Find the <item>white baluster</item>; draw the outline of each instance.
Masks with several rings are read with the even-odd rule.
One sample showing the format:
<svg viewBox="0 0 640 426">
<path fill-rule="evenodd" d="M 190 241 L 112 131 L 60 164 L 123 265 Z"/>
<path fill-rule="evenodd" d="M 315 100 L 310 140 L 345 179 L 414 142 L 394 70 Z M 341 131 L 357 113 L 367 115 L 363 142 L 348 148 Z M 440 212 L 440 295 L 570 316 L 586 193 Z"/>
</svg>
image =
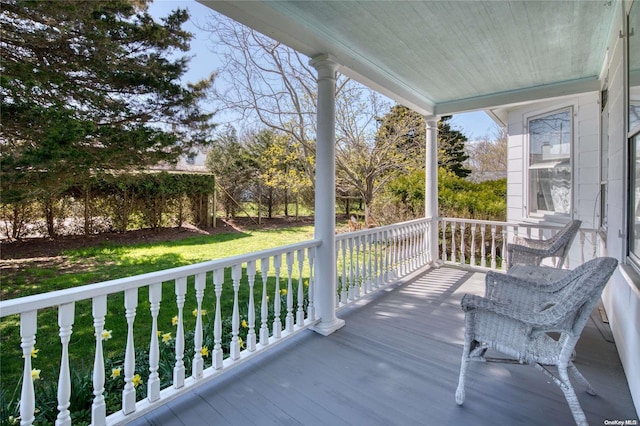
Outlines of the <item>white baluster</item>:
<svg viewBox="0 0 640 426">
<path fill-rule="evenodd" d="M 470 225 L 471 237 L 471 247 L 470 262 L 471 266 L 476 266 L 475 245 L 476 225 L 475 223 L 474 223 Z"/>
<path fill-rule="evenodd" d="M 481 267 L 486 267 L 486 225 L 481 223 Z"/>
<path fill-rule="evenodd" d="M 395 228 L 391 231 L 392 233 L 392 254 L 391 258 L 392 266 L 392 280 L 396 280 L 398 277 L 398 269 L 399 265 L 398 258 L 399 247 L 398 230 L 399 229 Z"/>
<path fill-rule="evenodd" d="M 256 262 L 252 260 L 247 262 L 246 270 L 248 279 L 249 289 L 248 316 L 248 329 L 246 346 L 248 351 L 252 352 L 256 350 L 255 316 L 255 311 L 254 290 L 256 271 Z"/>
<path fill-rule="evenodd" d="M 288 278 L 286 301 L 287 303 L 287 314 L 285 320 L 285 328 L 288 332 L 292 332 L 294 326 L 293 303 L 293 296 L 292 275 L 294 259 L 293 252 L 287 252 L 286 255 L 287 270 Z"/>
<path fill-rule="evenodd" d="M 106 407 L 104 395 L 105 373 L 104 358 L 102 340 L 102 333 L 104 329 L 105 319 L 107 307 L 106 300 L 106 295 L 97 296 L 92 299 L 92 311 L 96 341 L 93 371 L 93 388 L 94 398 L 91 411 L 91 424 L 94 426 L 104 426 L 106 423 Z"/>
<path fill-rule="evenodd" d="M 122 395 L 122 410 L 125 415 L 129 414 L 135 411 L 136 395 L 133 379 L 135 371 L 135 354 L 133 329 L 138 301 L 138 289 L 134 288 L 125 290 L 125 298 L 124 302 L 125 308 L 125 315 L 128 326 L 124 365 L 125 383 Z"/>
<path fill-rule="evenodd" d="M 501 255 L 502 253 L 501 269 L 504 271 L 508 270 L 507 269 L 507 262 L 506 258 L 507 254 L 507 228 L 504 224 L 501 228 L 502 230 L 502 248 Z"/>
<path fill-rule="evenodd" d="M 361 280 L 360 257 L 360 236 L 359 236 L 354 239 L 354 241 L 356 254 L 355 255 L 355 284 L 359 289 L 361 286 Z M 362 292 L 366 293 L 366 289 L 364 287 Z"/>
<path fill-rule="evenodd" d="M 335 305 L 335 309 L 339 308 L 341 301 L 341 292 L 344 287 L 341 283 L 338 289 L 338 284 L 340 281 L 338 266 L 339 264 L 339 241 L 335 241 L 335 245 L 334 252 L 335 256 L 336 272 L 336 284 Z"/>
<path fill-rule="evenodd" d="M 35 419 L 34 415 L 35 411 L 35 395 L 32 374 L 31 354 L 36 342 L 37 320 L 37 311 L 33 311 L 25 312 L 20 315 L 20 326 L 21 346 L 23 354 L 24 362 L 23 376 L 20 403 L 20 409 L 21 425 L 31 425 Z"/>
<path fill-rule="evenodd" d="M 372 235 L 373 241 L 373 266 L 374 286 L 377 288 L 381 286 L 380 277 L 380 267 L 379 263 L 380 259 L 379 251 L 380 247 L 379 242 L 378 233 L 377 231 Z"/>
<path fill-rule="evenodd" d="M 455 263 L 457 255 L 456 250 L 456 245 L 455 234 L 457 222 L 452 222 L 451 225 L 451 262 Z"/>
<path fill-rule="evenodd" d="M 461 265 L 466 263 L 465 248 L 465 233 L 466 225 L 463 221 L 460 226 L 461 226 L 460 231 L 460 250 L 461 252 L 460 257 L 460 261 Z"/>
<path fill-rule="evenodd" d="M 398 276 L 403 276 L 405 272 L 405 264 L 404 266 L 405 258 L 405 236 L 403 228 L 398 228 Z"/>
<path fill-rule="evenodd" d="M 308 298 L 309 300 L 307 310 L 307 317 L 310 321 L 314 321 L 316 319 L 315 312 L 315 299 L 314 301 L 315 293 L 315 281 L 314 266 L 315 252 L 315 248 L 308 248 L 309 270 L 309 279 Z"/>
<path fill-rule="evenodd" d="M 186 277 L 180 277 L 175 280 L 175 289 L 176 301 L 178 309 L 178 322 L 176 331 L 175 346 L 175 364 L 173 372 L 173 382 L 174 388 L 178 389 L 183 387 L 185 378 L 184 351 L 184 331 L 183 310 L 185 301 L 185 297 L 187 289 L 187 281 Z"/>
<path fill-rule="evenodd" d="M 159 399 L 160 395 L 160 381 L 158 372 L 159 364 L 158 320 L 158 315 L 160 308 L 162 285 L 160 282 L 149 286 L 149 295 L 150 309 L 152 320 L 152 327 L 149 354 L 149 369 L 150 373 L 148 378 L 147 395 L 149 401 L 153 402 Z"/>
<path fill-rule="evenodd" d="M 341 281 L 340 302 L 343 304 L 347 303 L 349 297 L 348 292 L 348 284 L 346 280 L 346 243 L 344 239 L 339 242 L 341 250 L 342 258 L 341 277 Z M 338 244 L 335 245 L 338 246 Z"/>
<path fill-rule="evenodd" d="M 194 286 L 197 304 L 196 311 L 196 322 L 194 334 L 194 357 L 192 363 L 192 376 L 194 379 L 198 379 L 202 378 L 204 366 L 204 362 L 202 354 L 203 332 L 202 305 L 206 283 L 206 273 L 200 273 L 195 276 Z"/>
<path fill-rule="evenodd" d="M 591 231 L 591 244 L 592 248 L 591 259 L 595 259 L 597 256 L 597 242 L 598 240 L 597 231 Z"/>
<path fill-rule="evenodd" d="M 383 281 L 384 285 L 389 283 L 389 251 L 390 247 L 389 242 L 389 231 L 385 230 L 383 235 L 384 241 L 384 246 L 383 271 L 384 269 Z"/>
<path fill-rule="evenodd" d="M 221 309 L 221 296 L 224 279 L 224 267 L 213 271 L 214 290 L 216 298 L 216 305 L 214 319 L 214 348 L 212 356 L 212 367 L 215 369 L 220 369 L 223 365 L 223 350 L 221 344 L 222 332 Z"/>
<path fill-rule="evenodd" d="M 442 220 L 442 261 L 445 262 L 447 261 L 447 255 L 446 251 L 447 247 L 446 240 L 447 242 L 446 235 L 446 230 L 447 222 L 444 220 Z"/>
<path fill-rule="evenodd" d="M 352 237 L 348 239 L 349 259 L 349 275 L 348 279 L 350 283 L 351 288 L 353 292 L 352 298 L 356 298 L 359 297 L 359 287 L 358 283 L 354 281 L 354 261 L 353 257 L 354 251 L 354 241 Z"/>
<path fill-rule="evenodd" d="M 298 269 L 298 276 L 299 274 L 298 283 L 297 296 L 298 304 L 298 308 L 296 314 L 296 323 L 298 327 L 302 327 L 304 324 L 304 286 L 303 275 L 304 253 L 304 249 L 301 249 L 296 252 L 297 257 Z"/>
<path fill-rule="evenodd" d="M 369 291 L 372 291 L 374 287 L 373 264 L 371 257 L 373 252 L 373 234 L 367 234 L 367 250 L 366 252 L 368 260 L 367 267 L 367 286 L 369 289 Z"/>
<path fill-rule="evenodd" d="M 62 350 L 58 386 L 58 391 L 57 396 L 58 404 L 57 408 L 59 412 L 55 423 L 56 426 L 71 425 L 71 420 L 70 413 L 68 409 L 70 405 L 71 387 L 71 380 L 70 375 L 68 347 L 74 321 L 74 303 L 72 302 L 58 306 L 58 315 L 59 335 L 61 342 Z"/>
<path fill-rule="evenodd" d="M 491 267 L 492 269 L 496 269 L 496 226 L 492 224 L 491 229 L 491 239 L 492 237 L 491 246 Z"/>
<path fill-rule="evenodd" d="M 238 339 L 240 321 L 239 320 L 239 299 L 238 301 L 239 293 L 240 281 L 242 274 L 242 264 L 234 264 L 232 267 L 232 283 L 234 291 L 232 322 L 232 338 L 230 346 L 230 357 L 233 361 L 239 359 L 240 355 L 240 351 L 239 338 Z"/>
<path fill-rule="evenodd" d="M 281 336 L 282 327 L 280 318 L 281 306 L 280 281 L 281 257 L 282 255 L 278 254 L 273 257 L 273 261 L 275 270 L 275 275 L 276 279 L 275 284 L 274 312 L 274 320 L 272 325 L 273 331 L 273 337 L 278 340 Z"/>
<path fill-rule="evenodd" d="M 267 287 L 268 276 L 269 266 L 269 258 L 261 258 L 261 274 L 263 286 L 262 286 L 261 309 L 261 316 L 260 339 L 260 344 L 265 346 L 269 344 L 269 331 L 267 321 L 268 323 L 268 310 Z"/>
</svg>

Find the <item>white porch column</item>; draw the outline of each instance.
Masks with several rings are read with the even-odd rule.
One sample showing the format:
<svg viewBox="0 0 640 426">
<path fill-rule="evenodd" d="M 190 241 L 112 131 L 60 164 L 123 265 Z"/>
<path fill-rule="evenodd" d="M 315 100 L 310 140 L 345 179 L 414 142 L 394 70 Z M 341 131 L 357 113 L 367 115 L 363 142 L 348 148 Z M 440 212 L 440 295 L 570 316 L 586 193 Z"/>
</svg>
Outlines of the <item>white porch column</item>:
<svg viewBox="0 0 640 426">
<path fill-rule="evenodd" d="M 427 238 L 429 249 L 429 255 L 428 262 L 432 265 L 439 261 L 438 250 L 438 164 L 437 157 L 438 153 L 437 142 L 437 117 L 424 117 L 426 128 L 426 150 L 425 173 L 425 218 L 429 220 L 429 229 Z"/>
<path fill-rule="evenodd" d="M 315 264 L 315 302 L 316 312 L 321 321 L 314 327 L 315 331 L 325 336 L 332 333 L 344 325 L 344 320 L 338 319 L 335 312 L 336 298 L 336 277 L 335 236 L 335 95 L 336 73 L 338 66 L 328 55 L 321 55 L 312 59 L 309 64 L 318 70 L 317 129 L 316 156 L 315 191 L 315 238 L 321 241 L 321 245 L 316 249 Z"/>
</svg>

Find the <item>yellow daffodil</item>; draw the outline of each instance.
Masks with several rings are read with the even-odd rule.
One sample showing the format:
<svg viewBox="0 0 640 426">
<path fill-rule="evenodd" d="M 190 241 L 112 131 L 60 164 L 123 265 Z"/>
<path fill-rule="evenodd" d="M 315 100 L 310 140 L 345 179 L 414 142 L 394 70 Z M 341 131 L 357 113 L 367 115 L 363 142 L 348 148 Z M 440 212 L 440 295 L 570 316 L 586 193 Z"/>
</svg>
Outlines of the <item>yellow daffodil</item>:
<svg viewBox="0 0 640 426">
<path fill-rule="evenodd" d="M 197 315 L 197 308 L 192 311 L 192 314 L 195 318 Z"/>
<path fill-rule="evenodd" d="M 162 331 L 157 331 L 157 336 L 160 337 L 163 335 Z"/>
<path fill-rule="evenodd" d="M 30 354 L 31 358 L 37 358 L 39 350 L 40 349 L 37 349 L 33 348 Z M 22 354 L 22 358 L 25 358 L 24 354 L 23 356 Z"/>
<path fill-rule="evenodd" d="M 240 337 L 238 337 L 238 341 L 240 348 L 244 348 L 245 346 L 243 339 Z"/>
<path fill-rule="evenodd" d="M 172 337 L 171 338 L 171 333 L 164 333 L 166 334 L 162 334 L 162 341 L 163 343 L 167 343 L 167 342 L 171 341 Z"/>
<path fill-rule="evenodd" d="M 207 314 L 207 311 L 205 309 L 201 309 L 201 316 L 203 316 Z M 197 316 L 197 308 L 192 311 L 192 314 L 194 317 Z"/>
<path fill-rule="evenodd" d="M 202 316 L 207 315 L 207 310 L 203 309 L 201 309 L 201 314 Z"/>
<path fill-rule="evenodd" d="M 209 355 L 209 351 L 207 347 L 205 345 L 200 351 L 200 352 L 203 357 L 207 357 Z"/>
<path fill-rule="evenodd" d="M 304 284 L 305 287 L 308 287 L 309 285 L 309 281 L 307 280 L 305 280 L 303 284 Z"/>
<path fill-rule="evenodd" d="M 287 289 L 284 289 L 284 288 L 280 290 L 280 293 L 283 295 L 287 295 Z"/>
<path fill-rule="evenodd" d="M 178 317 L 177 315 L 172 318 L 172 324 L 173 326 L 177 326 L 178 322 Z"/>
<path fill-rule="evenodd" d="M 103 340 L 108 340 L 112 338 L 112 330 L 103 330 L 101 334 L 102 341 Z"/>
<path fill-rule="evenodd" d="M 111 378 L 114 379 L 120 376 L 121 374 L 121 368 L 114 368 L 112 369 Z"/>
<path fill-rule="evenodd" d="M 135 387 L 139 386 L 142 382 L 142 380 L 139 374 L 135 374 L 132 379 L 132 383 L 134 386 Z"/>
<path fill-rule="evenodd" d="M 31 376 L 34 381 L 40 379 L 40 375 L 41 371 L 40 369 L 32 369 L 31 372 Z"/>
<path fill-rule="evenodd" d="M 243 319 L 241 322 L 241 326 L 244 328 L 248 328 L 248 324 L 246 320 Z"/>
</svg>

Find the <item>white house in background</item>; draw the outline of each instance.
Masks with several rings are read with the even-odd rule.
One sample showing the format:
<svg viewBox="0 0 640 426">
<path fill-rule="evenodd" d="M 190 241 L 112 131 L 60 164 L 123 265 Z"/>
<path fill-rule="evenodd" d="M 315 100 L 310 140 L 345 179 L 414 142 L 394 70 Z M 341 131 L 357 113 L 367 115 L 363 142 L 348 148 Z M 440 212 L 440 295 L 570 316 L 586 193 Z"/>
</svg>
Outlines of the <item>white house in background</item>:
<svg viewBox="0 0 640 426">
<path fill-rule="evenodd" d="M 508 221 L 525 224 L 562 224 L 573 218 L 582 219 L 584 228 L 597 229 L 597 254 L 615 257 L 621 263 L 602 296 L 636 407 L 640 413 L 640 192 L 640 122 L 637 116 L 640 98 L 640 1 L 610 1 L 529 2 L 525 1 L 475 2 L 300 2 L 296 1 L 250 2 L 198 0 L 204 4 L 309 56 L 319 72 L 319 97 L 323 83 L 336 69 L 425 115 L 427 126 L 427 219 L 438 216 L 434 169 L 435 125 L 438 116 L 483 109 L 508 129 Z M 318 103 L 319 123 L 333 113 L 330 100 Z M 573 252 L 570 262 L 580 254 Z"/>
<path fill-rule="evenodd" d="M 211 174 L 210 170 L 206 167 L 206 160 L 208 152 L 205 148 L 197 148 L 195 152 L 180 156 L 175 164 L 162 164 L 152 167 L 152 170 L 173 172 L 186 173 Z"/>
</svg>

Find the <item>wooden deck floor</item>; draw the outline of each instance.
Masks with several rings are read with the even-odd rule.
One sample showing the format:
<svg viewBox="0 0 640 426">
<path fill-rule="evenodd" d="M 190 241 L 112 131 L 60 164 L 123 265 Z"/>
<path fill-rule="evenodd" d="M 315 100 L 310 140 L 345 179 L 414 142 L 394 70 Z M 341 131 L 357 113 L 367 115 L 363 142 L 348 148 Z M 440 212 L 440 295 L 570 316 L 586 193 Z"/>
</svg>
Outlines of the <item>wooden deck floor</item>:
<svg viewBox="0 0 640 426">
<path fill-rule="evenodd" d="M 140 425 L 454 425 L 572 425 L 573 418 L 559 388 L 531 366 L 474 363 L 470 366 L 465 405 L 457 406 L 454 400 L 462 351 L 463 315 L 458 303 L 465 292 L 483 294 L 484 275 L 448 268 L 441 268 L 422 275 L 408 283 L 378 294 L 365 306 L 342 311 L 339 316 L 346 320 L 346 326 L 327 338 L 308 330 L 258 358 L 138 419 L 133 423 Z M 599 393 L 594 397 L 575 387 L 590 425 L 603 425 L 605 420 L 638 420 L 614 343 L 608 341 L 607 327 L 596 323 L 595 316 L 589 322 L 578 345 L 576 364 Z"/>
</svg>

